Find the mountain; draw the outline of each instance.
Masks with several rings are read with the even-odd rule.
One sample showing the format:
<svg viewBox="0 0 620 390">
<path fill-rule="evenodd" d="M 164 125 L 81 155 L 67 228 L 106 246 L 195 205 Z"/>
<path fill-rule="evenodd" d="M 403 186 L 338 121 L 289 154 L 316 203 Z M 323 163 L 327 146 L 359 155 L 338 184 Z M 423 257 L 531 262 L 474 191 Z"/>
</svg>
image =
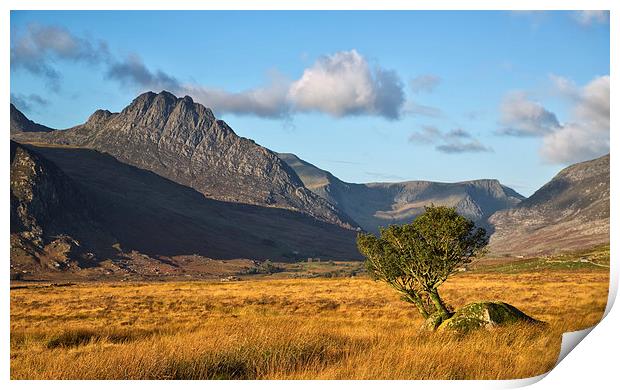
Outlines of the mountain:
<svg viewBox="0 0 620 390">
<path fill-rule="evenodd" d="M 377 183 L 357 184 L 341 181 L 330 173 L 302 160 L 293 154 L 282 153 L 278 156 L 294 169 L 306 187 L 351 217 L 365 230 L 377 233 L 379 227 L 391 224 L 400 224 L 409 222 L 423 211 L 425 205 L 434 204 L 454 207 L 462 214 L 484 225 L 487 217 L 497 211 L 513 207 L 519 203 L 523 197 L 512 189 L 502 185 L 496 180 L 485 179 L 453 183 L 443 183 L 424 181 L 412 181 L 392 183 Z"/>
<path fill-rule="evenodd" d="M 85 123 L 66 130 L 54 130 L 32 122 L 11 105 L 11 138 L 29 145 L 11 144 L 11 264 L 33 268 L 95 268 L 108 261 L 127 267 L 126 259 L 146 258 L 173 266 L 175 256 L 194 256 L 198 258 L 291 260 L 307 257 L 354 259 L 361 257 L 355 247 L 355 234 L 360 227 L 375 234 L 381 226 L 410 222 L 429 204 L 453 206 L 462 214 L 489 228 L 493 254 L 524 253 L 583 246 L 609 240 L 609 156 L 568 167 L 528 199 L 495 180 L 484 179 L 454 183 L 411 181 L 396 183 L 347 183 L 292 154 L 277 154 L 238 135 L 208 109 L 188 97 L 178 98 L 168 92 L 148 93 L 139 96 L 118 114 L 98 109 Z"/>
<path fill-rule="evenodd" d="M 596 159 L 572 165 L 564 169 L 531 196 L 523 201 L 513 209 L 499 211 L 488 219 L 494 227 L 495 231 L 491 238 L 490 245 L 491 252 L 497 254 L 529 255 L 581 248 L 601 243 L 609 243 L 610 187 L 610 158 L 609 154 Z"/>
<path fill-rule="evenodd" d="M 50 132 L 54 130 L 54 129 L 44 126 L 34 122 L 29 119 L 22 113 L 11 103 L 10 106 L 10 130 L 11 134 L 15 133 L 42 132 Z"/>
<path fill-rule="evenodd" d="M 27 270 L 51 268 L 66 268 L 93 263 L 93 251 L 104 254 L 106 245 L 111 251 L 112 238 L 101 226 L 96 217 L 97 213 L 92 207 L 92 202 L 84 195 L 79 186 L 53 163 L 35 152 L 12 141 L 10 145 L 10 222 L 12 267 Z"/>
<path fill-rule="evenodd" d="M 274 153 L 251 140 L 238 136 L 224 121 L 216 119 L 211 110 L 195 102 L 188 96 L 179 98 L 164 90 L 158 94 L 148 92 L 141 95 L 119 113 L 112 113 L 106 110 L 99 110 L 92 114 L 86 123 L 66 130 L 43 133 L 19 132 L 22 127 L 11 128 L 13 138 L 17 141 L 67 145 L 91 149 L 110 154 L 121 162 L 150 171 L 175 182 L 192 188 L 210 198 L 225 201 L 281 208 L 302 212 L 319 220 L 350 229 L 358 228 L 355 222 L 332 205 L 306 188 L 295 172 Z M 22 113 L 15 112 L 16 119 Z"/>
<path fill-rule="evenodd" d="M 46 236 L 63 235 L 74 237 L 79 244 L 96 235 L 96 230 L 80 228 L 98 225 L 100 234 L 115 238 L 97 247 L 98 257 L 94 265 L 99 265 L 108 258 L 122 264 L 135 253 L 151 258 L 151 262 L 168 262 L 168 258 L 179 256 L 194 256 L 215 259 L 247 259 L 288 261 L 306 257 L 317 257 L 335 259 L 356 259 L 360 257 L 355 247 L 355 231 L 321 221 L 293 210 L 220 201 L 208 198 L 191 188 L 174 182 L 149 171 L 126 164 L 107 154 L 83 148 L 50 146 L 22 146 L 15 144 L 17 149 L 44 163 L 48 175 L 37 175 L 39 182 L 52 184 L 31 186 L 28 180 L 20 179 L 20 172 L 32 172 L 31 168 L 23 163 L 12 163 L 12 193 L 25 193 L 19 199 L 33 198 L 28 192 L 31 187 L 38 188 L 39 198 L 55 200 L 35 203 L 37 212 L 46 216 L 37 219 L 49 232 Z M 12 232 L 28 232 L 18 218 L 11 214 Z M 21 209 L 12 202 L 12 211 Z"/>
</svg>

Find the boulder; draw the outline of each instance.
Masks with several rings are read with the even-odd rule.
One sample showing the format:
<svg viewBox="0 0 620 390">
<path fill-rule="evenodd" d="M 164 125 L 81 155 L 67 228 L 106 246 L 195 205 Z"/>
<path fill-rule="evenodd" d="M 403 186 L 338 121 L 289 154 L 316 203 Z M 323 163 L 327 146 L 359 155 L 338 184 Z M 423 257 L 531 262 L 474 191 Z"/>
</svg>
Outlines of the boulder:
<svg viewBox="0 0 620 390">
<path fill-rule="evenodd" d="M 515 307 L 504 302 L 475 302 L 467 305 L 456 311 L 451 318 L 442 322 L 437 329 L 463 332 L 483 328 L 492 328 L 505 325 L 522 323 L 533 324 L 543 324 L 543 323 L 527 315 Z"/>
<path fill-rule="evenodd" d="M 433 313 L 427 318 L 422 326 L 422 330 L 429 331 L 435 331 L 441 324 L 443 320 L 439 312 L 437 311 Z"/>
</svg>

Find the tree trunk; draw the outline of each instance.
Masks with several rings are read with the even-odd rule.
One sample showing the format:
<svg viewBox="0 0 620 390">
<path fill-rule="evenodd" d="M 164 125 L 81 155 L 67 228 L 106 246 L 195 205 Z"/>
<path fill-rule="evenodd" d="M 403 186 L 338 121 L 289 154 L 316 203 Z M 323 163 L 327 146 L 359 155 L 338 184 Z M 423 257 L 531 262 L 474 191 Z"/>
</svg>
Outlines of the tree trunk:
<svg viewBox="0 0 620 390">
<path fill-rule="evenodd" d="M 429 315 L 423 304 L 421 299 L 417 294 L 412 292 L 409 292 L 403 297 L 407 300 L 415 305 L 422 316 L 425 320 L 428 319 Z"/>
<path fill-rule="evenodd" d="M 429 295 L 433 303 L 439 312 L 443 320 L 445 320 L 451 317 L 451 315 L 440 297 L 438 292 L 436 288 L 429 291 Z"/>
</svg>

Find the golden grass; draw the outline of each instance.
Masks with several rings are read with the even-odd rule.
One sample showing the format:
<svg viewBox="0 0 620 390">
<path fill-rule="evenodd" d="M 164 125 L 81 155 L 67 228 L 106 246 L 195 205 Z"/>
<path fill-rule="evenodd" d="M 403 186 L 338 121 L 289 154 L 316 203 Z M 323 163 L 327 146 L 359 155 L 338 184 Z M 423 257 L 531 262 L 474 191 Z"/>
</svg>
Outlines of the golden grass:
<svg viewBox="0 0 620 390">
<path fill-rule="evenodd" d="M 456 275 L 440 289 L 448 303 L 456 307 L 478 300 L 502 300 L 517 306 L 529 315 L 549 323 L 546 329 L 524 326 L 479 331 L 464 335 L 438 333 L 430 334 L 419 330 L 422 322 L 410 305 L 399 300 L 395 292 L 384 285 L 364 278 L 255 280 L 230 283 L 211 282 L 125 283 L 80 284 L 76 286 L 17 289 L 11 291 L 11 379 L 381 379 L 505 379 L 535 376 L 551 369 L 558 356 L 561 332 L 585 328 L 596 324 L 602 315 L 607 299 L 608 274 L 605 270 L 552 271 L 509 274 L 477 272 Z"/>
</svg>

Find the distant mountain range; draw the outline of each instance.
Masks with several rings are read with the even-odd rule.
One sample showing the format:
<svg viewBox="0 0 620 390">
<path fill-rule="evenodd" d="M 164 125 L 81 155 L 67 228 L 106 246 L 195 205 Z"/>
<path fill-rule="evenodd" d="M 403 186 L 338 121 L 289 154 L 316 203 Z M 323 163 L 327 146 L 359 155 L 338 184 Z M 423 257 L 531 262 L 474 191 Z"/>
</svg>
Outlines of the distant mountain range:
<svg viewBox="0 0 620 390">
<path fill-rule="evenodd" d="M 484 223 L 487 217 L 499 210 L 513 207 L 525 198 L 513 190 L 500 184 L 498 180 L 488 179 L 476 180 L 454 183 L 443 183 L 424 181 L 411 181 L 392 183 L 373 183 L 359 184 L 343 182 L 328 172 L 320 169 L 292 154 L 282 153 L 278 156 L 293 168 L 306 187 L 351 217 L 366 231 L 378 233 L 379 227 L 410 222 L 424 210 L 424 206 L 431 204 L 455 207 L 459 213 L 477 222 Z"/>
<path fill-rule="evenodd" d="M 158 94 L 150 92 L 141 95 L 118 114 L 98 109 L 85 123 L 66 130 L 55 130 L 31 121 L 11 104 L 11 138 L 18 143 L 11 144 L 11 208 L 12 264 L 14 255 L 47 266 L 76 257 L 72 266 L 81 267 L 99 263 L 107 258 L 125 258 L 134 251 L 156 260 L 190 254 L 219 259 L 242 258 L 288 260 L 306 257 L 359 258 L 354 239 L 357 231 L 377 232 L 380 226 L 410 222 L 428 204 L 454 206 L 461 213 L 493 231 L 491 248 L 498 253 L 520 254 L 533 250 L 551 251 L 566 245 L 566 240 L 577 242 L 583 233 L 588 244 L 608 240 L 609 208 L 609 157 L 569 167 L 528 199 L 495 180 L 487 179 L 450 183 L 411 181 L 396 183 L 347 183 L 292 154 L 276 153 L 238 135 L 224 122 L 215 118 L 211 110 L 194 102 L 190 97 L 178 98 L 165 91 Z M 565 241 L 559 240 L 563 227 L 571 227 Z M 540 243 L 535 245 L 526 244 L 529 239 Z M 579 223 L 590 228 L 575 228 Z"/>
</svg>

